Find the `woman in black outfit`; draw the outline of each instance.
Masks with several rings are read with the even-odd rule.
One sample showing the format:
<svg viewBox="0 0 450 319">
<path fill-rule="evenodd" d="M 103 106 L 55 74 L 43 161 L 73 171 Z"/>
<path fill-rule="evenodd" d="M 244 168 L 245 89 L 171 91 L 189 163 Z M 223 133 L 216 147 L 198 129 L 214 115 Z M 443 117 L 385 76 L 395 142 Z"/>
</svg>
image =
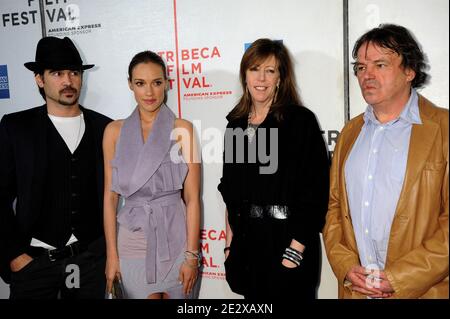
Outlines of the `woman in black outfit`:
<svg viewBox="0 0 450 319">
<path fill-rule="evenodd" d="M 295 78 L 291 60 L 286 48 L 281 42 L 267 39 L 259 39 L 248 48 L 242 59 L 240 67 L 240 79 L 244 93 L 239 102 L 227 116 L 228 122 L 225 137 L 223 176 L 218 188 L 222 195 L 227 208 L 227 244 L 225 249 L 226 259 L 225 263 L 226 277 L 232 291 L 251 299 L 286 298 L 315 298 L 320 276 L 320 260 L 321 254 L 319 233 L 324 224 L 328 201 L 329 173 L 329 163 L 327 150 L 314 113 L 302 106 L 296 90 Z"/>
</svg>

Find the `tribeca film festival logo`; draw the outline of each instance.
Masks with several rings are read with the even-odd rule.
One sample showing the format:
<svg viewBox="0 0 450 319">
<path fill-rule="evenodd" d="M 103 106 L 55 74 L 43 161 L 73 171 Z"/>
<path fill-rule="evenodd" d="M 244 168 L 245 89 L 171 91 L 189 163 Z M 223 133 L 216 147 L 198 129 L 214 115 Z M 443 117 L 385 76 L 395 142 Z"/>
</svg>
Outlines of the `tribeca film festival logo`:
<svg viewBox="0 0 450 319">
<path fill-rule="evenodd" d="M 99 23 L 81 24 L 81 10 L 79 6 L 75 4 L 71 4 L 66 0 L 44 0 L 43 3 L 45 8 L 44 12 L 45 20 L 51 24 L 59 24 L 64 23 L 63 25 L 56 27 L 52 27 L 47 30 L 47 34 L 50 36 L 70 36 L 91 33 L 93 30 L 101 28 L 101 24 Z M 26 0 L 29 9 L 19 12 L 2 13 L 2 27 L 14 27 L 31 24 L 36 24 L 39 17 L 39 0 Z"/>
<path fill-rule="evenodd" d="M 200 242 L 202 259 L 201 263 L 203 267 L 201 271 L 202 278 L 225 280 L 225 274 L 224 270 L 220 270 L 221 266 L 219 262 L 215 258 L 211 252 L 214 251 L 219 251 L 220 249 L 216 247 L 226 240 L 226 231 L 212 228 L 210 229 L 201 229 L 200 236 L 201 244 Z M 215 246 L 212 249 L 211 246 Z"/>
<path fill-rule="evenodd" d="M 39 16 L 37 7 L 39 1 L 35 0 L 27 0 L 25 1 L 28 5 L 29 9 L 24 11 L 18 12 L 11 12 L 5 13 L 3 11 L 1 15 L 2 19 L 2 27 L 14 27 L 31 24 L 36 24 L 37 19 Z"/>
<path fill-rule="evenodd" d="M 183 100 L 188 101 L 193 100 L 216 99 L 220 99 L 225 96 L 234 94 L 231 90 L 214 90 L 214 85 L 205 74 L 205 64 L 212 61 L 216 61 L 221 59 L 221 52 L 217 46 L 210 47 L 198 47 L 189 49 L 185 48 L 181 49 L 179 59 L 181 63 L 178 70 L 180 77 L 180 89 L 184 89 Z M 167 71 L 170 85 L 170 89 L 172 89 L 176 78 L 176 70 L 175 51 L 161 51 L 157 53 L 166 61 L 167 67 Z"/>
<path fill-rule="evenodd" d="M 7 65 L 0 65 L 0 99 L 8 99 L 10 98 L 9 85 L 8 78 Z"/>
<path fill-rule="evenodd" d="M 102 28 L 101 23 L 97 23 L 81 24 L 81 15 L 82 11 L 79 6 L 79 5 L 67 3 L 67 0 L 45 0 L 46 8 L 45 12 L 46 14 L 46 19 L 52 24 L 58 24 L 65 23 L 62 26 L 52 27 L 47 30 L 48 36 L 71 36 L 92 33 L 94 30 Z"/>
</svg>

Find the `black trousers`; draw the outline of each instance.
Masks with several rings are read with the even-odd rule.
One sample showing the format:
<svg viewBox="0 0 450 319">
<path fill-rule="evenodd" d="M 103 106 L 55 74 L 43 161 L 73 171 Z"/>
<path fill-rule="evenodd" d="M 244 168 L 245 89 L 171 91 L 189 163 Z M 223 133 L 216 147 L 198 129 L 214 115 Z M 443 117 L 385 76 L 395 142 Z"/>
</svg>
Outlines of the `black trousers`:
<svg viewBox="0 0 450 319">
<path fill-rule="evenodd" d="M 85 251 L 79 255 L 54 261 L 51 261 L 47 255 L 42 255 L 33 259 L 32 261 L 19 271 L 11 273 L 10 294 L 10 299 L 104 299 L 106 287 L 105 266 L 105 255 L 98 256 L 89 251 Z"/>
</svg>

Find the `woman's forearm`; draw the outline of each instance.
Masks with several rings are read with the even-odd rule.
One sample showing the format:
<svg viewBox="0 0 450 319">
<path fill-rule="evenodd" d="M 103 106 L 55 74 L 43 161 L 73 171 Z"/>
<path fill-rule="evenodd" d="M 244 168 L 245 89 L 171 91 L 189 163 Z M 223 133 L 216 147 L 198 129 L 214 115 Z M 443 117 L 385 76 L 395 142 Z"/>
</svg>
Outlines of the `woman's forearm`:
<svg viewBox="0 0 450 319">
<path fill-rule="evenodd" d="M 118 195 L 110 192 L 110 194 L 105 194 L 104 207 L 104 228 L 106 244 L 107 256 L 110 257 L 118 257 L 117 248 L 117 230 L 116 213 L 118 202 Z"/>
<path fill-rule="evenodd" d="M 187 226 L 187 250 L 190 251 L 195 252 L 199 251 L 199 245 L 200 223 L 200 199 L 193 199 L 186 202 Z"/>
</svg>

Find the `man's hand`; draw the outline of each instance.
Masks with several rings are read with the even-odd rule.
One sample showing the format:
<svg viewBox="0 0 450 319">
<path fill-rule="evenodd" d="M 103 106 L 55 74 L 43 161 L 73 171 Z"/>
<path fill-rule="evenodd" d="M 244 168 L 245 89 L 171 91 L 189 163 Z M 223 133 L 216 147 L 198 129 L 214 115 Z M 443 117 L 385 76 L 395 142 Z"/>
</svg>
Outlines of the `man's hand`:
<svg viewBox="0 0 450 319">
<path fill-rule="evenodd" d="M 386 294 L 388 298 L 389 297 L 394 293 L 394 290 L 387 277 L 384 271 L 372 269 L 366 269 L 368 284 L 373 286 L 379 289 L 383 294 L 384 295 L 380 297 L 384 299 Z M 378 296 L 375 298 L 379 298 Z"/>
<path fill-rule="evenodd" d="M 22 254 L 14 259 L 10 262 L 10 268 L 12 272 L 17 272 L 21 270 L 23 268 L 29 263 L 33 260 L 33 258 L 26 254 Z"/>
<path fill-rule="evenodd" d="M 353 266 L 346 275 L 346 279 L 352 283 L 352 290 L 373 298 L 386 298 L 391 296 L 393 292 L 392 287 L 386 277 L 384 272 L 372 269 L 367 269 L 363 267 L 359 266 Z"/>
</svg>

